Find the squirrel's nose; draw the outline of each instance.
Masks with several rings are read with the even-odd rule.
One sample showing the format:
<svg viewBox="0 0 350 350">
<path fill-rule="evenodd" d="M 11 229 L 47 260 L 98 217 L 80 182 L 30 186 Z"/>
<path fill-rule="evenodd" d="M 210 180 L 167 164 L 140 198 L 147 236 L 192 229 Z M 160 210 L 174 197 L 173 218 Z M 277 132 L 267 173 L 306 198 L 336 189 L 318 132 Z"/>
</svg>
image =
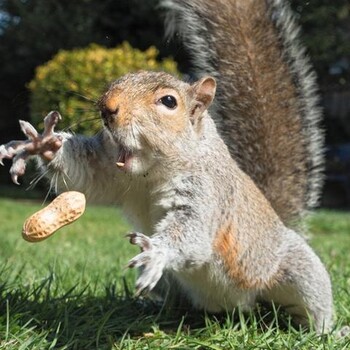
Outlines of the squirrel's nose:
<svg viewBox="0 0 350 350">
<path fill-rule="evenodd" d="M 112 111 L 110 110 L 102 110 L 101 113 L 101 118 L 102 118 L 105 125 L 106 126 L 110 126 L 115 123 L 116 120 L 118 116 L 119 112 L 119 108 L 117 107 L 116 109 Z"/>
</svg>

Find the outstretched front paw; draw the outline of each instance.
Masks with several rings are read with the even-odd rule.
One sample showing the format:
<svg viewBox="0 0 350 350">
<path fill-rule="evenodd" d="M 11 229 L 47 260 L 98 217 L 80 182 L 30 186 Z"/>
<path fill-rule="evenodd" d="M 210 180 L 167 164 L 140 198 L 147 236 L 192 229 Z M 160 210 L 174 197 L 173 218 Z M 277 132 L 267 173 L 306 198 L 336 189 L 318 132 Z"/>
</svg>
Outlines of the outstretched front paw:
<svg viewBox="0 0 350 350">
<path fill-rule="evenodd" d="M 15 184 L 19 184 L 17 178 L 25 173 L 26 162 L 30 156 L 37 154 L 48 161 L 53 159 L 55 154 L 62 144 L 62 140 L 59 136 L 54 134 L 54 129 L 61 117 L 59 113 L 54 111 L 45 116 L 44 123 L 45 128 L 41 136 L 30 123 L 21 120 L 19 121 L 22 132 L 27 136 L 28 140 L 12 141 L 4 145 L 0 145 L 0 164 L 3 165 L 3 158 L 12 159 L 12 165 L 10 172 L 12 179 Z"/>
<path fill-rule="evenodd" d="M 127 266 L 130 268 L 140 268 L 140 274 L 136 282 L 136 295 L 150 292 L 156 285 L 162 276 L 166 261 L 166 252 L 159 247 L 151 238 L 141 233 L 134 232 L 127 235 L 131 244 L 138 245 L 141 249 L 141 253 L 137 255 L 132 259 L 129 262 Z"/>
</svg>

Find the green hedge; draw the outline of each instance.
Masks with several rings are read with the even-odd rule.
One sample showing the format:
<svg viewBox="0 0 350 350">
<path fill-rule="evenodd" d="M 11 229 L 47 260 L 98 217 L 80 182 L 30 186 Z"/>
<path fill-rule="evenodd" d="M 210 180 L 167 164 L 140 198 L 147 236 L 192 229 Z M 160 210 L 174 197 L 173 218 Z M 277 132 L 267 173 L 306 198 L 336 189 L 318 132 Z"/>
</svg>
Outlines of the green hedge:
<svg viewBox="0 0 350 350">
<path fill-rule="evenodd" d="M 157 62 L 158 50 L 153 46 L 143 52 L 133 48 L 126 42 L 116 48 L 108 49 L 104 47 L 92 44 L 86 48 L 67 51 L 62 50 L 47 63 L 37 68 L 35 77 L 28 86 L 31 92 L 30 110 L 32 122 L 36 125 L 42 126 L 43 117 L 51 110 L 58 110 L 64 118 L 60 124 L 60 129 L 70 128 L 75 132 L 91 135 L 101 128 L 101 124 L 95 103 L 108 84 L 119 77 L 129 72 L 140 70 L 161 70 L 174 74 L 178 74 L 176 62 L 169 58 Z"/>
</svg>

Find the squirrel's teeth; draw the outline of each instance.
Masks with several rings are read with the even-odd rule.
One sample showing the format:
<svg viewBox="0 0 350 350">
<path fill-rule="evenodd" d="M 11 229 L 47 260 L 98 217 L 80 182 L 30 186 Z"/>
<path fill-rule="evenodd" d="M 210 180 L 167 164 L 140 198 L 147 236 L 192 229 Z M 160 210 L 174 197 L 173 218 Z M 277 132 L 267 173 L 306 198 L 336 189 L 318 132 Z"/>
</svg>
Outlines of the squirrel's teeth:
<svg viewBox="0 0 350 350">
<path fill-rule="evenodd" d="M 116 165 L 120 168 L 125 168 L 127 164 L 127 163 L 131 156 L 131 151 L 124 147 L 121 147 L 119 152 L 119 156 L 117 160 Z"/>
</svg>

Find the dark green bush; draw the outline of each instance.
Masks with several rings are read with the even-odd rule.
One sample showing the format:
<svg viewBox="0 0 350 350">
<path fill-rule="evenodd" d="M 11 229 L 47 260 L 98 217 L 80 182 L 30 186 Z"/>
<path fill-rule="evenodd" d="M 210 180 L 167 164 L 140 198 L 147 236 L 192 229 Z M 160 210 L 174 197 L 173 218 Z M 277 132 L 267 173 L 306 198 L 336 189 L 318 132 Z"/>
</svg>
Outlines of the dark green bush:
<svg viewBox="0 0 350 350">
<path fill-rule="evenodd" d="M 30 105 L 32 122 L 36 125 L 42 126 L 43 117 L 51 110 L 57 110 L 64 116 L 59 128 L 70 128 L 76 132 L 88 135 L 94 134 L 101 126 L 95 103 L 103 91 L 110 82 L 129 72 L 140 70 L 161 70 L 177 75 L 177 65 L 172 59 L 165 59 L 160 62 L 157 61 L 158 50 L 153 46 L 143 52 L 133 48 L 126 42 L 116 48 L 110 49 L 93 44 L 86 48 L 67 51 L 61 51 L 45 64 L 37 68 L 35 77 L 28 85 L 31 92 L 31 98 Z"/>
</svg>

